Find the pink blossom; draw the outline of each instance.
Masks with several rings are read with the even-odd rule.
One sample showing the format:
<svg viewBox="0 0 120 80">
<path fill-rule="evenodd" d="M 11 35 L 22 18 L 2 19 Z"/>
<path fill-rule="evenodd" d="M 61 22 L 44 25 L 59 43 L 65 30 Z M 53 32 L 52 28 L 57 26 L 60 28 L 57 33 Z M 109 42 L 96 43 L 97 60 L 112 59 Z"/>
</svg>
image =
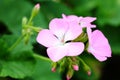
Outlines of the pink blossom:
<svg viewBox="0 0 120 80">
<path fill-rule="evenodd" d="M 111 49 L 109 43 L 107 39 L 103 34 L 101 31 L 97 30 L 96 30 L 92 32 L 90 28 L 87 28 L 88 37 L 89 39 L 88 52 L 89 52 L 95 56 L 95 58 L 99 60 L 100 61 L 104 61 L 108 58 L 106 57 L 111 57 Z"/>
<path fill-rule="evenodd" d="M 63 57 L 68 56 L 75 56 L 79 55 L 83 52 L 84 48 L 84 44 L 81 42 L 71 42 L 69 41 L 73 40 L 79 36 L 82 32 L 82 28 L 76 25 L 77 26 L 73 26 L 74 24 L 74 22 L 72 23 L 69 22 L 64 19 L 65 18 L 61 19 L 56 18 L 52 20 L 49 25 L 49 30 L 47 29 L 43 29 L 45 30 L 40 31 L 37 37 L 37 42 L 41 44 L 46 47 L 47 47 L 47 53 L 50 59 L 54 62 L 56 62 L 63 58 Z"/>
</svg>

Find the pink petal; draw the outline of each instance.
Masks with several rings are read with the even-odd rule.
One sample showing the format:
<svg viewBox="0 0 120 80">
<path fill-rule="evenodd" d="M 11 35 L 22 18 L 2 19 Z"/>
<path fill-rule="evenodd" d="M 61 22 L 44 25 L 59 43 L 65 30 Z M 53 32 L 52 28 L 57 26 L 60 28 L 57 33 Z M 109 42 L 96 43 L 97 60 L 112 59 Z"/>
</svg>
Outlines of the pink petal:
<svg viewBox="0 0 120 80">
<path fill-rule="evenodd" d="M 37 37 L 37 42 L 45 46 L 45 47 L 49 47 L 54 46 L 60 43 L 56 37 L 54 36 L 50 30 L 45 29 L 41 31 L 40 31 Z"/>
<path fill-rule="evenodd" d="M 84 44 L 80 42 L 70 42 L 65 44 L 65 48 L 67 49 L 67 56 L 77 56 L 81 54 L 83 52 L 84 48 Z"/>
<path fill-rule="evenodd" d="M 94 53 L 93 56 L 94 54 L 95 58 L 102 62 L 103 61 L 107 60 L 107 57 L 105 56 L 101 56 Z"/>
<path fill-rule="evenodd" d="M 89 22 L 90 23 L 96 20 L 96 18 L 94 17 L 85 17 L 81 20 L 84 22 Z"/>
<path fill-rule="evenodd" d="M 57 62 L 58 61 L 64 57 L 66 56 L 67 52 L 66 48 L 63 48 L 65 47 L 61 45 L 59 46 L 51 47 L 47 49 L 47 53 L 49 57 L 53 62 Z"/>
<path fill-rule="evenodd" d="M 81 27 L 88 27 L 95 28 L 97 26 L 90 23 L 96 20 L 96 18 L 90 17 L 89 17 L 84 17 L 86 18 L 81 18 L 80 23 Z"/>
<path fill-rule="evenodd" d="M 66 33 L 64 38 L 66 38 L 64 40 L 66 41 L 75 39 L 76 38 L 82 33 L 82 27 L 80 27 L 79 23 L 80 17 L 74 16 L 76 15 L 71 15 L 67 16 L 63 14 L 62 13 L 63 18 L 68 24 L 69 27 Z"/>
<path fill-rule="evenodd" d="M 91 37 L 91 41 L 89 42 L 88 51 L 89 52 L 93 54 L 99 61 L 103 61 L 106 60 L 107 57 L 111 57 L 111 49 L 109 43 L 107 39 L 102 33 L 102 32 L 98 30 L 94 30 L 96 31 L 92 32 L 91 36 L 90 34 L 88 34 L 89 38 Z M 102 57 L 103 57 L 103 58 L 102 59 Z"/>
<path fill-rule="evenodd" d="M 64 14 L 62 14 L 63 19 L 64 19 L 69 22 L 71 22 L 77 20 L 78 23 L 79 17 L 75 15 L 71 15 L 67 16 Z"/>
<path fill-rule="evenodd" d="M 64 19 L 58 19 L 56 18 L 52 20 L 49 25 L 50 30 L 54 33 L 53 34 L 57 36 L 60 40 L 63 39 L 64 35 L 68 28 L 68 25 Z"/>
<path fill-rule="evenodd" d="M 74 21 L 69 23 L 67 24 L 69 24 L 69 28 L 65 35 L 65 39 L 63 40 L 67 41 L 70 40 L 74 40 L 76 38 L 82 33 L 82 28 L 78 25 L 80 24 L 76 22 L 78 21 Z"/>
<path fill-rule="evenodd" d="M 110 45 L 107 39 L 103 34 L 101 31 L 97 30 L 95 30 L 92 34 L 92 39 L 94 42 L 93 41 L 94 45 L 93 43 L 94 50 L 95 49 L 100 52 L 101 51 L 102 52 L 102 55 L 109 57 L 111 57 L 111 50 Z M 100 54 L 101 54 L 101 53 L 100 53 Z"/>
</svg>

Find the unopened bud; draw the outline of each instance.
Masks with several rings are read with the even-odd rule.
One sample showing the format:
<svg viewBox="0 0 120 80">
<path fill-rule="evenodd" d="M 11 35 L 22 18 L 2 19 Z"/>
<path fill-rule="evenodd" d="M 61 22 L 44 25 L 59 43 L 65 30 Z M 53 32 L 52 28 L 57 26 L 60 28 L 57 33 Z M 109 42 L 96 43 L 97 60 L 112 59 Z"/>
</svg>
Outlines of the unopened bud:
<svg viewBox="0 0 120 80">
<path fill-rule="evenodd" d="M 91 70 L 89 66 L 80 58 L 79 59 L 83 65 L 83 69 L 84 69 L 90 77 L 91 74 Z"/>
<path fill-rule="evenodd" d="M 75 71 L 78 71 L 79 70 L 79 66 L 78 65 L 74 65 L 72 66 Z"/>
<path fill-rule="evenodd" d="M 72 79 L 71 78 L 71 76 L 67 75 L 66 78 L 68 80 Z"/>
<path fill-rule="evenodd" d="M 24 26 L 26 25 L 28 20 L 27 19 L 26 17 L 23 17 L 22 22 L 22 27 L 26 27 Z"/>
<path fill-rule="evenodd" d="M 39 10 L 40 6 L 39 2 L 38 4 L 35 5 L 35 8 Z"/>
<path fill-rule="evenodd" d="M 40 4 L 36 4 L 32 11 L 31 18 L 31 19 L 35 17 L 38 13 L 40 8 Z"/>
<path fill-rule="evenodd" d="M 69 66 L 69 69 L 66 76 L 66 79 L 69 80 L 71 79 L 74 73 L 74 69 L 73 71 L 72 67 Z"/>
<path fill-rule="evenodd" d="M 54 72 L 56 72 L 57 63 L 52 63 L 52 67 L 51 71 Z"/>
<path fill-rule="evenodd" d="M 56 72 L 56 68 L 54 66 L 51 70 L 52 72 Z"/>
<path fill-rule="evenodd" d="M 91 75 L 91 71 L 89 71 L 87 73 L 89 77 Z"/>
</svg>

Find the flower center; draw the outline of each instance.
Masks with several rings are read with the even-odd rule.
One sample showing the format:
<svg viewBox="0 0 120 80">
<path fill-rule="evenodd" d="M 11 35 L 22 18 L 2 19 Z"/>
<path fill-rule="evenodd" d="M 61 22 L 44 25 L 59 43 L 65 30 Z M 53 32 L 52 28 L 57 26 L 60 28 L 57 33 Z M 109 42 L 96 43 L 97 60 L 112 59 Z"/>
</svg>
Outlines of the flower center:
<svg viewBox="0 0 120 80">
<path fill-rule="evenodd" d="M 64 39 L 62 39 L 61 42 L 64 43 Z"/>
</svg>

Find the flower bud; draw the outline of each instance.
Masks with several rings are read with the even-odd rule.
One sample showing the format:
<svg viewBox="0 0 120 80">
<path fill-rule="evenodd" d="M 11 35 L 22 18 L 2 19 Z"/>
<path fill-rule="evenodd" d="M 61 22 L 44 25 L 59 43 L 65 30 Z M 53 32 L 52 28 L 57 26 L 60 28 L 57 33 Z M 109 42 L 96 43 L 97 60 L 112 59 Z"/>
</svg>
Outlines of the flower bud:
<svg viewBox="0 0 120 80">
<path fill-rule="evenodd" d="M 80 70 L 79 69 L 79 67 L 76 63 L 76 65 L 72 65 L 73 69 L 76 71 Z"/>
<path fill-rule="evenodd" d="M 90 77 L 91 74 L 91 70 L 89 66 L 80 58 L 79 59 L 83 66 L 83 68 L 87 73 Z"/>
<path fill-rule="evenodd" d="M 89 66 L 87 64 L 86 66 L 85 64 L 84 69 L 87 73 L 89 77 L 91 74 L 91 70 Z"/>
<path fill-rule="evenodd" d="M 54 66 L 51 70 L 52 72 L 56 72 L 56 68 Z"/>
<path fill-rule="evenodd" d="M 34 17 L 38 14 L 40 8 L 40 4 L 36 4 L 32 11 L 32 12 L 31 16 Z"/>
<path fill-rule="evenodd" d="M 23 17 L 22 22 L 22 26 L 25 27 L 25 25 L 26 25 L 28 20 L 27 19 L 26 17 Z"/>
<path fill-rule="evenodd" d="M 87 71 L 88 76 L 90 76 L 91 75 L 91 71 Z"/>
<path fill-rule="evenodd" d="M 66 78 L 68 80 L 72 79 L 71 78 L 71 76 L 67 75 Z"/>
<path fill-rule="evenodd" d="M 40 6 L 40 4 L 36 4 L 35 7 L 35 8 L 39 10 Z"/>
<path fill-rule="evenodd" d="M 56 72 L 57 63 L 52 63 L 52 67 L 51 71 L 54 72 Z"/>
<path fill-rule="evenodd" d="M 74 69 L 73 71 L 72 67 L 69 66 L 69 69 L 66 76 L 66 79 L 69 80 L 71 79 L 74 73 Z"/>
</svg>

